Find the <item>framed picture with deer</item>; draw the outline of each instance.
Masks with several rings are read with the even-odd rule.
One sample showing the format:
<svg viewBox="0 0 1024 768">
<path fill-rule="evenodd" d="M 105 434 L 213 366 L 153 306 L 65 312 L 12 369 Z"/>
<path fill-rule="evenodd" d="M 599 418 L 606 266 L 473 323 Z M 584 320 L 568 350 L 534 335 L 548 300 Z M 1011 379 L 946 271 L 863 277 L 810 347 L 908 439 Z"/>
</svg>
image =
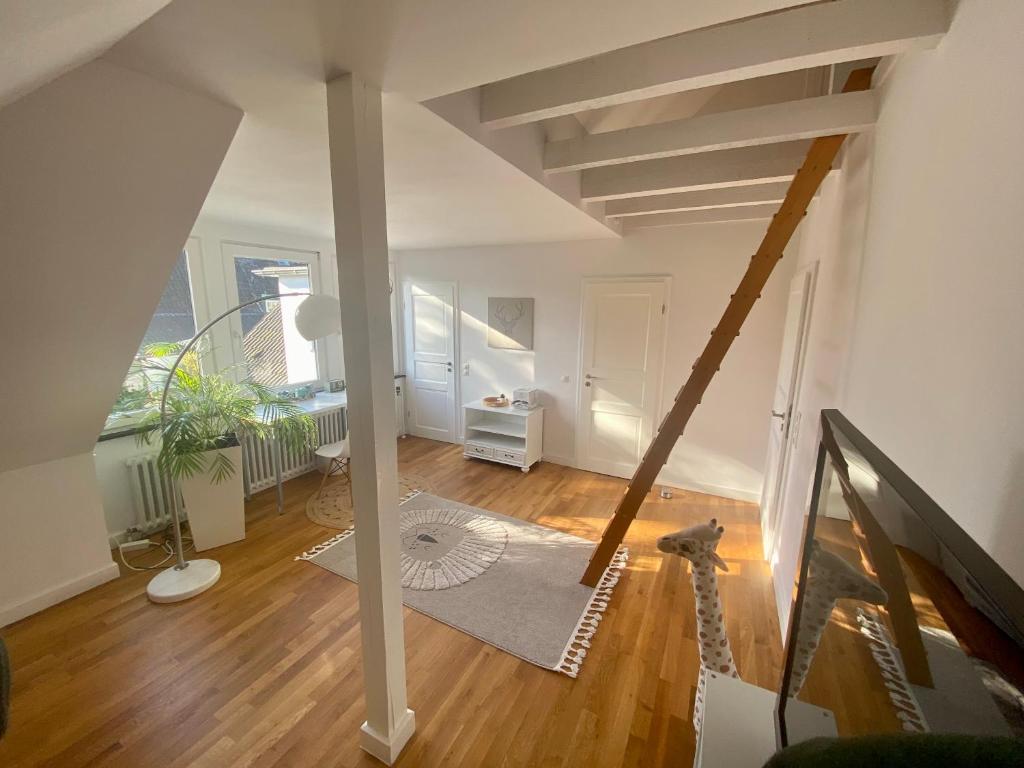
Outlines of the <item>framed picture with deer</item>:
<svg viewBox="0 0 1024 768">
<path fill-rule="evenodd" d="M 515 298 L 489 297 L 488 302 L 488 346 L 492 348 L 515 350 L 533 350 L 534 298 Z"/>
</svg>

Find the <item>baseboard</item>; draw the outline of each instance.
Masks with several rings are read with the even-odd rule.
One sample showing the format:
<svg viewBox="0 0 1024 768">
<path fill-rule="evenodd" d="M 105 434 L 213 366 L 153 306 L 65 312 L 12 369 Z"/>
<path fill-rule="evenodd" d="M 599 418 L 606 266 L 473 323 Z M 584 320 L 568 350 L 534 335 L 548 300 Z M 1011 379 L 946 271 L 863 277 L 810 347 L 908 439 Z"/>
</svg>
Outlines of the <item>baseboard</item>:
<svg viewBox="0 0 1024 768">
<path fill-rule="evenodd" d="M 0 608 L 0 627 L 6 626 L 118 577 L 120 572 L 117 564 L 113 561 L 91 572 L 57 585 L 17 603 Z"/>
<path fill-rule="evenodd" d="M 665 485 L 683 490 L 708 494 L 750 503 L 759 504 L 761 499 L 760 493 L 747 490 L 696 481 L 689 479 L 681 479 L 669 473 L 661 473 L 656 480 L 656 485 Z"/>
<path fill-rule="evenodd" d="M 576 468 L 575 462 L 572 458 L 548 454 L 543 454 L 540 460 L 547 462 L 567 467 Z"/>
</svg>

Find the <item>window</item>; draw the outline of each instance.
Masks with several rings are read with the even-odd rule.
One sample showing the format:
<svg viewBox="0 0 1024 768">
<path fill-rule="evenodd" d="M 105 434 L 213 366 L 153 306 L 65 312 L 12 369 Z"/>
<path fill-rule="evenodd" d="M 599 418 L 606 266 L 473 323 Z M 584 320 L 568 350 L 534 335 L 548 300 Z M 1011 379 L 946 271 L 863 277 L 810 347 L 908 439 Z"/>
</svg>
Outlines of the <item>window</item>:
<svg viewBox="0 0 1024 768">
<path fill-rule="evenodd" d="M 142 347 L 157 343 L 186 342 L 194 336 L 197 329 L 186 252 L 183 250 L 176 261 L 169 280 L 144 337 Z"/>
<path fill-rule="evenodd" d="M 133 421 L 144 408 L 142 401 L 148 392 L 163 384 L 163 379 L 152 375 L 145 370 L 144 365 L 148 356 L 147 351 L 156 345 L 186 342 L 193 337 L 197 329 L 187 252 L 183 249 L 174 265 L 169 279 L 131 367 L 127 374 L 106 426 L 108 428 L 122 426 Z"/>
<path fill-rule="evenodd" d="M 321 366 L 316 344 L 303 338 L 295 327 L 294 316 L 297 306 L 316 288 L 318 255 L 258 247 L 226 244 L 227 270 L 232 277 L 238 303 L 242 304 L 266 295 L 285 294 L 279 298 L 260 301 L 241 310 L 233 320 L 236 336 L 236 357 L 254 381 L 271 387 L 290 387 L 319 381 Z"/>
</svg>

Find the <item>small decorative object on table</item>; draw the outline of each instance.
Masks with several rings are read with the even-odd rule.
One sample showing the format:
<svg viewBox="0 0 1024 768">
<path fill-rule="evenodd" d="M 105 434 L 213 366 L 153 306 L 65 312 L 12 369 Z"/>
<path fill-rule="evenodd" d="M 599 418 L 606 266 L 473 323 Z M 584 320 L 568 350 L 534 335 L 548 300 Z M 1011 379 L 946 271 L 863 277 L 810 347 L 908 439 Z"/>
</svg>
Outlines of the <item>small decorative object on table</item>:
<svg viewBox="0 0 1024 768">
<path fill-rule="evenodd" d="M 512 406 L 524 410 L 529 410 L 535 407 L 539 404 L 539 393 L 538 389 L 527 387 L 513 389 Z"/>
<path fill-rule="evenodd" d="M 507 398 L 504 394 L 497 396 L 491 396 L 483 398 L 483 403 L 488 406 L 497 408 L 500 407 L 506 407 L 510 404 Z"/>
</svg>

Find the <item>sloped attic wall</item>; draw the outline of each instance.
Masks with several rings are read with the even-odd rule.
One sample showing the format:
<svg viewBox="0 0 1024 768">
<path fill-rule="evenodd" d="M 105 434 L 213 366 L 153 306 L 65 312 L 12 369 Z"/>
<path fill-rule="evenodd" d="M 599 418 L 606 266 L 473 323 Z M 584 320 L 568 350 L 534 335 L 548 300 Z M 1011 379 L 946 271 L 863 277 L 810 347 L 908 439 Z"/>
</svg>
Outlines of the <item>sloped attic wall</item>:
<svg viewBox="0 0 1024 768">
<path fill-rule="evenodd" d="M 91 451 L 158 301 L 173 264 L 187 238 L 241 118 L 241 111 L 101 61 L 79 68 L 0 111 L 0 252 L 7 289 L 0 304 L 0 354 L 5 372 L 0 382 L 4 427 L 0 450 L 0 472 Z"/>
<path fill-rule="evenodd" d="M 176 258 L 186 240 L 241 119 L 241 111 L 104 62 L 93 61 L 0 110 L 0 388 L 0 627 L 115 577 L 91 452 L 133 355 L 140 342 Z"/>
</svg>

